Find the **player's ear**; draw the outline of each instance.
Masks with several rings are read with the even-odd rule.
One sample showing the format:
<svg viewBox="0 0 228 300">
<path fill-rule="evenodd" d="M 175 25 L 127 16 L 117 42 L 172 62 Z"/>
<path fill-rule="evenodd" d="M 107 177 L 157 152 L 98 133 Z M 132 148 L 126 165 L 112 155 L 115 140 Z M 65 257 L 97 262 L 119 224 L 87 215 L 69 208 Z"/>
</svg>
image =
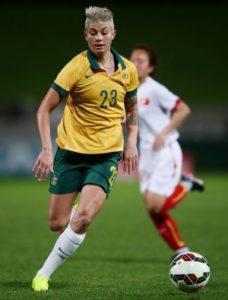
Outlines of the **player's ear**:
<svg viewBox="0 0 228 300">
<path fill-rule="evenodd" d="M 155 67 L 151 65 L 150 67 L 149 65 L 149 70 L 148 68 L 149 74 L 153 73 L 155 68 L 153 68 Z"/>
<path fill-rule="evenodd" d="M 114 29 L 112 32 L 113 38 L 114 39 L 117 33 L 118 32 Z"/>
<path fill-rule="evenodd" d="M 87 39 L 87 35 L 86 28 L 83 32 L 83 34 L 86 41 Z"/>
</svg>

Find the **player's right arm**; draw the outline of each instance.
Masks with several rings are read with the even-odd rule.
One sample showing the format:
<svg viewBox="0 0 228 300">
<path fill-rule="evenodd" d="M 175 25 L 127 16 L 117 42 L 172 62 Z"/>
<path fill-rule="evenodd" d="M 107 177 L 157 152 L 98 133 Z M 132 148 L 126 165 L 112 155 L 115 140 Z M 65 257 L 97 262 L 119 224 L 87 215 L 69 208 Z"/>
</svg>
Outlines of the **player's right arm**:
<svg viewBox="0 0 228 300">
<path fill-rule="evenodd" d="M 35 177 L 39 180 L 44 180 L 47 178 L 49 171 L 53 172 L 53 157 L 51 137 L 50 118 L 51 111 L 57 107 L 63 97 L 68 95 L 73 86 L 75 85 L 78 79 L 78 71 L 80 64 L 81 57 L 82 56 L 78 55 L 65 65 L 63 69 L 60 71 L 51 87 L 42 101 L 37 113 L 37 118 L 42 147 L 42 150 L 35 163 L 33 169 L 35 173 Z"/>
<path fill-rule="evenodd" d="M 57 91 L 52 88 L 50 88 L 41 103 L 37 112 L 37 119 L 39 132 L 41 141 L 42 149 L 33 167 L 33 169 L 35 176 L 38 180 L 44 180 L 47 178 L 49 171 L 53 172 L 53 157 L 51 137 L 50 119 L 50 115 L 52 111 L 57 107 L 60 102 L 62 97 Z"/>
<path fill-rule="evenodd" d="M 189 115 L 191 112 L 190 107 L 182 100 L 178 99 L 176 106 L 174 107 L 172 111 L 172 115 L 170 121 L 156 137 L 153 145 L 153 149 L 158 150 L 163 146 L 167 137 L 171 132 L 179 127 Z"/>
</svg>

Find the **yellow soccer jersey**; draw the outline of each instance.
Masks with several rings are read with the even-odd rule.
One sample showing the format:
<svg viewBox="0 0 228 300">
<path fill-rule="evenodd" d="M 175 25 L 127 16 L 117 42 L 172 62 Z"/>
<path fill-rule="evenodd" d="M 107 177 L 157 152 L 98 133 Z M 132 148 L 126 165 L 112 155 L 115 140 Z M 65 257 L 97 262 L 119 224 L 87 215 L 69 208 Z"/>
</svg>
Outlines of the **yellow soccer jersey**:
<svg viewBox="0 0 228 300">
<path fill-rule="evenodd" d="M 90 154 L 94 154 L 114 152 L 123 150 L 123 140 L 122 127 L 121 123 L 124 117 L 124 100 L 126 96 L 136 95 L 138 83 L 138 77 L 136 69 L 133 63 L 119 55 L 113 48 L 111 50 L 114 56 L 116 71 L 110 76 L 100 67 L 96 58 L 90 50 L 85 51 L 74 57 L 60 72 L 52 85 L 52 87 L 62 95 L 68 97 L 62 118 L 57 131 L 57 137 L 56 141 L 60 148 L 80 153 Z"/>
</svg>

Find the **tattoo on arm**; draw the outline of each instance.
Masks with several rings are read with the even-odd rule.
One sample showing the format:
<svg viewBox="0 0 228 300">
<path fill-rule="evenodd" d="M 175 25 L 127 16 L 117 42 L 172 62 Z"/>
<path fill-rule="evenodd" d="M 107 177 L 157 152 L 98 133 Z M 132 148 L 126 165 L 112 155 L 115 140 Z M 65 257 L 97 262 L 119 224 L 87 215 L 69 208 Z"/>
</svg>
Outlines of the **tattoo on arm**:
<svg viewBox="0 0 228 300">
<path fill-rule="evenodd" d="M 126 122 L 127 126 L 130 125 L 138 125 L 138 115 L 136 111 L 134 111 L 132 112 L 127 114 Z"/>
<path fill-rule="evenodd" d="M 126 124 L 127 126 L 132 125 L 137 125 L 138 123 L 137 103 L 137 97 L 135 96 L 130 96 L 132 97 L 125 98 L 125 102 L 126 118 Z"/>
<path fill-rule="evenodd" d="M 137 98 L 136 96 L 133 96 L 125 98 L 125 106 L 126 112 L 130 112 L 129 111 L 137 109 Z"/>
</svg>

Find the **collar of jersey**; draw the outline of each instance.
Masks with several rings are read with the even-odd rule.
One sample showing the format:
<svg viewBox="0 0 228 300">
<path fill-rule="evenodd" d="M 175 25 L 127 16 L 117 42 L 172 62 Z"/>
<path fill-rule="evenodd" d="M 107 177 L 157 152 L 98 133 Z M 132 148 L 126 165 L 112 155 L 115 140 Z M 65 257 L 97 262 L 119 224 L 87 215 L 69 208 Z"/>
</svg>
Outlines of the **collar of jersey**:
<svg viewBox="0 0 228 300">
<path fill-rule="evenodd" d="M 89 60 L 90 64 L 92 68 L 92 69 L 97 70 L 101 69 L 100 68 L 99 64 L 96 57 L 93 52 L 89 49 L 87 51 L 87 56 Z M 125 69 L 126 67 L 126 66 L 123 60 L 119 54 L 115 49 L 111 48 L 111 51 L 114 56 L 115 63 L 116 61 L 118 65 L 119 64 L 120 64 L 122 69 Z"/>
</svg>

